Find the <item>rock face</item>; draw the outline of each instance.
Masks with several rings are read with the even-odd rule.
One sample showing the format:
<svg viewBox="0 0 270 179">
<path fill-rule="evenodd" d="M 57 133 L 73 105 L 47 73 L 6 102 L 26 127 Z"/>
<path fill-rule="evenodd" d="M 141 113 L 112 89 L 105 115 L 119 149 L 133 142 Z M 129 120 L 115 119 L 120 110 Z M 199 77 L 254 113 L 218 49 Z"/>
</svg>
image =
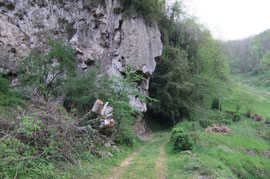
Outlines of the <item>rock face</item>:
<svg viewBox="0 0 270 179">
<path fill-rule="evenodd" d="M 66 1 L 54 0 L 38 0 L 34 1 L 24 0 L 0 0 L 0 73 L 12 73 L 16 74 L 17 65 L 21 56 L 24 56 L 32 50 L 46 51 L 48 48 L 48 43 L 50 39 L 60 39 L 77 50 L 78 64 L 78 70 L 86 70 L 93 62 L 98 61 L 101 66 L 101 70 L 109 75 L 123 76 L 124 69 L 127 65 L 131 65 L 135 68 L 141 69 L 148 79 L 140 84 L 138 88 L 142 93 L 147 93 L 149 82 L 149 78 L 155 69 L 155 58 L 161 55 L 162 51 L 162 46 L 159 29 L 155 23 L 148 26 L 142 18 L 132 17 L 126 20 L 122 16 L 123 8 L 117 0 L 106 0 L 106 7 L 95 6 L 91 0 Z M 131 97 L 131 104 L 140 111 L 145 112 L 147 107 L 143 102 L 135 97 Z"/>
</svg>

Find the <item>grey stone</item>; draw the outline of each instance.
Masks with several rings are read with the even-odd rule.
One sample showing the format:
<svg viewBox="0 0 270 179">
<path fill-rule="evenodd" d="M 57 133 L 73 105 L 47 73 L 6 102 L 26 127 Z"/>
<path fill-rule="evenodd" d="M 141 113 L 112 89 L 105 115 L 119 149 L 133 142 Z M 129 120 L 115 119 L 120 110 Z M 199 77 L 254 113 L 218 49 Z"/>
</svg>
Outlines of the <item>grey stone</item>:
<svg viewBox="0 0 270 179">
<path fill-rule="evenodd" d="M 113 148 L 113 149 L 119 153 L 120 151 L 120 149 L 115 145 L 111 147 Z"/>
<path fill-rule="evenodd" d="M 111 144 L 109 143 L 105 143 L 104 146 L 106 148 L 110 148 L 111 146 Z"/>
<path fill-rule="evenodd" d="M 187 151 L 183 151 L 179 152 L 182 154 L 186 154 L 191 155 L 192 153 L 192 151 L 190 150 L 185 150 Z"/>
<path fill-rule="evenodd" d="M 114 157 L 114 155 L 112 153 L 108 152 L 105 153 L 110 157 Z"/>
</svg>

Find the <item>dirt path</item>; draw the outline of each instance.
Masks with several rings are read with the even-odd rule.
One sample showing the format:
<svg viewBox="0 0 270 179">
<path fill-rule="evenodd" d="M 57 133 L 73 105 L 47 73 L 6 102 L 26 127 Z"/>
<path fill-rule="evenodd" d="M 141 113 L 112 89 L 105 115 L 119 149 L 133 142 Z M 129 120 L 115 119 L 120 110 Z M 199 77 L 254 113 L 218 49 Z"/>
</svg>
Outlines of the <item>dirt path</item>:
<svg viewBox="0 0 270 179">
<path fill-rule="evenodd" d="M 157 178 L 162 179 L 166 179 L 166 163 L 167 159 L 165 153 L 165 143 L 162 147 L 161 145 L 160 152 L 157 162 L 156 160 L 156 164 L 155 169 Z"/>
<path fill-rule="evenodd" d="M 136 178 L 145 179 L 166 179 L 167 165 L 166 163 L 167 159 L 165 153 L 165 146 L 168 141 L 168 133 L 159 133 L 152 136 L 147 136 L 147 143 L 138 151 L 134 153 L 129 157 L 122 162 L 118 167 L 114 169 L 108 179 L 138 179 Z"/>
<path fill-rule="evenodd" d="M 142 150 L 142 149 L 138 151 L 133 153 L 130 157 L 126 158 L 120 165 L 120 166 L 116 168 L 108 178 L 109 179 L 120 179 L 120 178 L 122 174 L 125 170 L 130 164 L 134 159 Z"/>
</svg>

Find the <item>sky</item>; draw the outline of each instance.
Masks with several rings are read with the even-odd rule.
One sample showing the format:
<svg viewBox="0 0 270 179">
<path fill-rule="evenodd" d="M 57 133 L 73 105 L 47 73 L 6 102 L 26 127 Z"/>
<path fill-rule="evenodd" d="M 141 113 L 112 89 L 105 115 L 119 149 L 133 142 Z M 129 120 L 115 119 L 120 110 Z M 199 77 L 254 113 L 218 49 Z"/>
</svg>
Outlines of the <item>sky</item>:
<svg viewBox="0 0 270 179">
<path fill-rule="evenodd" d="M 250 36 L 255 35 L 268 29 L 270 29 L 270 0 L 180 0 L 185 3 L 185 8 L 188 14 L 196 16 L 200 22 L 210 29 L 214 37 L 218 39 L 225 40 L 233 40 L 245 38 Z M 167 0 L 170 1 L 175 1 L 173 0 Z"/>
</svg>

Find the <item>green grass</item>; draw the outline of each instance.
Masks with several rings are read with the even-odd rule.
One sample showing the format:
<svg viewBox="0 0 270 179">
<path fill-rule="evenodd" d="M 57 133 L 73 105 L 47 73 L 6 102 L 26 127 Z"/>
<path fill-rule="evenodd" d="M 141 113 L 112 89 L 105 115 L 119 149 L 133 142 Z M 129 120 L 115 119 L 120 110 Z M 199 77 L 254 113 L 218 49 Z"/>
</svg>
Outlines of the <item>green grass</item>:
<svg viewBox="0 0 270 179">
<path fill-rule="evenodd" d="M 235 123 L 230 126 L 231 130 L 231 135 L 218 135 L 210 133 L 202 132 L 200 134 L 200 139 L 201 143 L 205 146 L 216 146 L 218 145 L 222 146 L 226 146 L 230 148 L 235 149 L 243 148 L 258 151 L 256 152 L 261 152 L 265 151 L 270 150 L 270 146 L 269 142 L 266 141 L 260 137 L 255 135 L 255 128 L 252 129 L 250 126 L 253 125 L 254 121 L 249 120 L 248 118 L 246 123 L 246 121 L 242 121 L 238 123 Z"/>
<path fill-rule="evenodd" d="M 136 156 L 134 160 L 128 167 L 124 173 L 123 172 L 122 178 L 133 178 L 131 179 L 143 178 L 147 179 L 158 178 L 158 176 L 156 176 L 155 169 L 155 165 L 160 153 L 160 147 L 166 142 L 168 137 L 165 137 L 169 134 L 159 132 L 154 136 L 155 140 L 154 142 L 151 142 L 143 148 L 142 152 Z"/>
<path fill-rule="evenodd" d="M 232 81 L 229 85 L 228 83 L 227 91 L 224 95 L 223 98 L 222 109 L 226 111 L 236 111 L 236 107 L 239 106 L 240 108 L 240 113 L 247 113 L 249 108 L 250 109 L 252 114 L 258 114 L 262 116 L 264 118 L 270 117 L 269 111 L 270 107 L 270 97 L 263 96 L 261 93 L 256 90 L 253 89 L 236 82 Z"/>
<path fill-rule="evenodd" d="M 270 151 L 270 142 L 263 139 L 257 134 L 256 128 L 262 123 L 253 121 L 250 119 L 244 119 L 239 122 L 230 125 L 231 133 L 230 135 L 225 135 L 209 133 L 202 131 L 198 131 L 200 138 L 198 143 L 194 147 L 191 155 L 181 153 L 173 151 L 172 146 L 168 144 L 166 150 L 168 158 L 168 178 L 198 178 L 198 176 L 208 176 L 212 178 L 270 178 L 270 160 L 261 155 L 260 152 Z M 253 151 L 256 155 L 250 155 L 245 152 L 248 151 Z"/>
<path fill-rule="evenodd" d="M 167 178 L 176 179 L 180 179 L 178 178 L 185 179 L 196 179 L 200 176 L 208 176 L 212 178 L 216 178 L 221 177 L 228 178 L 232 177 L 235 178 L 234 175 L 228 167 L 222 162 L 210 156 L 206 155 L 201 155 L 197 152 L 192 152 L 194 153 L 190 155 L 188 154 L 182 154 L 178 152 L 173 151 L 172 147 L 168 144 L 166 148 L 166 152 L 168 157 L 168 174 Z"/>
<path fill-rule="evenodd" d="M 114 157 L 110 157 L 98 158 L 90 154 L 85 153 L 80 155 L 83 159 L 83 161 L 80 166 L 75 167 L 73 166 L 68 166 L 64 168 L 63 168 L 57 172 L 56 178 L 78 178 L 82 179 L 97 178 L 104 178 L 110 174 L 111 174 L 112 169 L 119 166 L 123 160 L 139 149 L 144 144 L 142 143 L 138 144 L 138 142 L 134 147 L 130 148 L 131 147 L 120 146 L 120 153 L 115 152 L 114 153 L 112 149 L 111 151 L 113 153 Z"/>
<path fill-rule="evenodd" d="M 269 178 L 270 176 L 270 163 L 269 159 L 263 158 L 262 156 L 256 155 L 251 156 L 243 152 L 237 151 L 233 151 L 227 150 L 218 146 L 214 147 L 196 146 L 198 147 L 194 149 L 194 151 L 197 155 L 203 159 L 204 158 L 210 158 L 209 163 L 211 163 L 218 160 L 222 164 L 220 168 L 222 169 L 225 168 L 229 171 L 228 168 L 230 169 L 230 173 L 234 173 L 237 177 L 242 178 Z"/>
<path fill-rule="evenodd" d="M 270 86 L 267 86 L 265 83 L 264 79 L 268 79 L 270 75 L 270 71 L 261 76 L 251 76 L 248 74 L 236 74 L 232 75 L 235 81 L 243 83 L 261 91 L 268 92 L 270 92 Z"/>
</svg>

